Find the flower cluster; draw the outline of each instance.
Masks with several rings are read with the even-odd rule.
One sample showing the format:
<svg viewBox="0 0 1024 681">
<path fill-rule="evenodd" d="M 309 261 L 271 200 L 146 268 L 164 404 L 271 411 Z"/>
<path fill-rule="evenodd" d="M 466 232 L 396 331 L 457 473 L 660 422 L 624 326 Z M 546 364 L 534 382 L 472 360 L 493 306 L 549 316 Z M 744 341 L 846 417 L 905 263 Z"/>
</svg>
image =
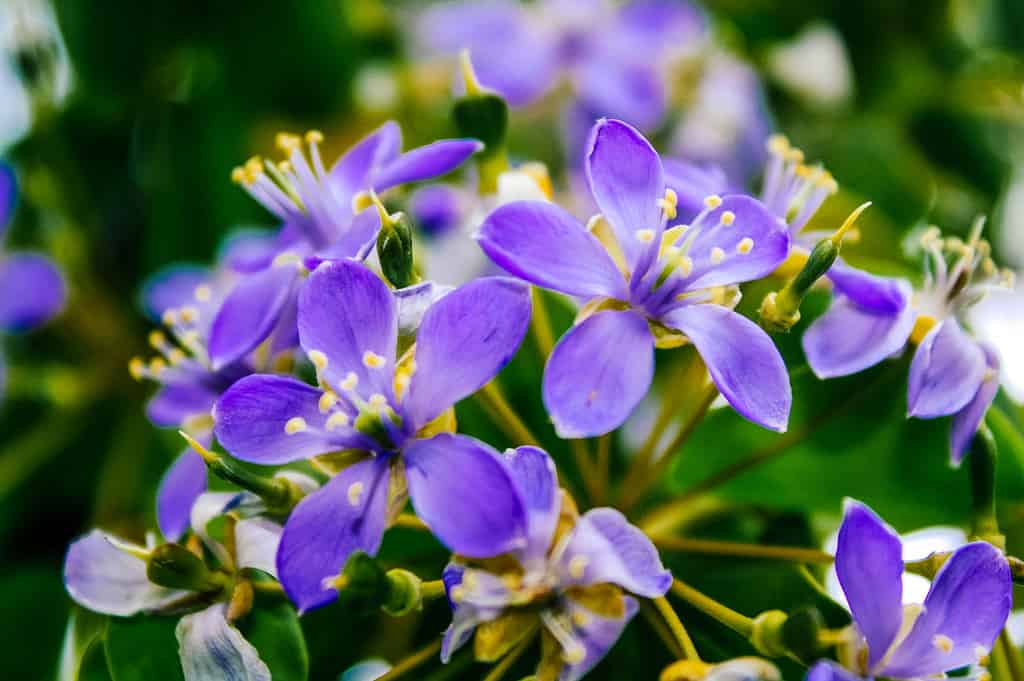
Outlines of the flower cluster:
<svg viewBox="0 0 1024 681">
<path fill-rule="evenodd" d="M 794 409 L 789 369 L 771 333 L 797 324 L 804 296 L 813 288 L 832 294 L 828 310 L 800 331 L 807 365 L 821 379 L 853 374 L 914 349 L 909 366 L 907 416 L 928 419 L 951 415 L 951 461 L 971 451 L 978 513 L 993 469 L 983 419 L 999 388 L 999 360 L 993 349 L 971 336 L 962 313 L 992 286 L 1009 284 L 1010 275 L 994 266 L 979 220 L 965 241 L 927 230 L 919 240 L 927 263 L 922 285 L 855 269 L 838 255 L 864 205 L 839 228 L 807 229 L 839 184 L 783 138 L 751 125 L 758 151 L 734 144 L 729 161 L 689 150 L 701 120 L 692 117 L 671 153 L 662 156 L 641 130 L 658 126 L 668 104 L 663 77 L 706 32 L 704 15 L 683 3 L 637 0 L 616 8 L 560 2 L 441 7 L 421 17 L 438 54 L 470 46 L 480 77 L 464 62 L 467 85 L 456 119 L 464 125 L 484 108 L 533 102 L 565 75 L 577 94 L 566 117 L 586 129 L 567 133 L 571 177 L 559 184 L 539 161 L 508 162 L 502 122 L 489 140 L 445 139 L 404 152 L 398 124 L 384 123 L 327 166 L 321 132 L 277 135 L 282 161 L 254 157 L 235 169 L 231 178 L 281 223 L 277 233 L 234 237 L 211 269 L 175 268 L 153 278 L 144 291 L 145 308 L 164 328 L 149 335 L 156 356 L 132 360 L 131 374 L 160 384 L 145 411 L 155 426 L 181 429 L 188 445 L 163 477 L 155 510 L 161 537 L 138 546 L 96 529 L 72 544 L 63 569 L 68 593 L 80 606 L 113 616 L 182 615 L 175 629 L 187 681 L 272 678 L 269 663 L 242 633 L 266 596 L 288 601 L 300 616 L 357 592 L 395 616 L 446 600 L 452 618 L 436 649 L 445 664 L 471 641 L 476 660 L 511 665 L 539 639 L 538 681 L 576 681 L 602 661 L 641 608 L 654 619 L 676 659 L 662 679 L 780 678 L 774 664 L 747 655 L 705 663 L 668 598 L 669 592 L 743 635 L 759 656 L 800 661 L 813 681 L 875 677 L 919 680 L 966 667 L 976 679 L 1011 609 L 1011 565 L 996 529 L 974 518 L 977 540 L 940 559 L 924 604 L 904 607 L 900 537 L 864 504 L 847 502 L 834 559 L 853 623 L 839 628 L 772 609 L 749 619 L 690 587 L 661 562 L 658 533 L 632 515 L 636 501 L 660 501 L 655 472 L 679 447 L 652 456 L 667 424 L 655 425 L 649 451 L 626 453 L 619 464 L 640 466 L 639 487 L 610 492 L 609 435 L 629 422 L 646 399 L 678 406 L 693 397 L 683 440 L 709 409 L 729 409 L 766 431 L 786 432 Z M 0 326 L 19 329 L 42 321 L 60 305 L 62 280 L 34 255 L 0 259 Z M 529 334 L 540 350 L 544 376 L 523 399 L 541 400 L 554 433 L 538 439 L 499 387 Z M 430 576 L 383 567 L 385 534 L 396 525 L 430 533 L 444 549 L 446 560 Z M 469 399 L 482 406 L 513 447 L 500 453 L 491 434 L 459 425 Z M 548 310 L 553 292 L 573 320 L 557 339 Z M 684 364 L 686 380 L 656 383 L 656 362 Z M 741 299 L 757 283 L 770 292 L 756 318 Z M 14 199 L 9 173 L 0 171 L 0 224 Z M 587 452 L 590 437 L 606 459 L 595 483 Z M 561 439 L 584 451 L 572 468 L 561 456 Z M 764 157 L 760 193 L 743 184 Z M 209 491 L 210 474 L 233 487 L 231 492 Z M 436 180 L 463 171 L 458 184 Z M 514 72 L 502 64 L 523 57 Z"/>
</svg>

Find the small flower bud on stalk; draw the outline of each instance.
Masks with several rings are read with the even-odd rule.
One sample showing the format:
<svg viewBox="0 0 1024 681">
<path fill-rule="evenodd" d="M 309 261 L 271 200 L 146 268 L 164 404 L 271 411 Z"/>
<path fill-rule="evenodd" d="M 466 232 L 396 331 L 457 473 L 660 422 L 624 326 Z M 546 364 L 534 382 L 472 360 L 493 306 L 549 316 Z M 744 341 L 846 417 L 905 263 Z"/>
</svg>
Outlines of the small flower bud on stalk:
<svg viewBox="0 0 1024 681">
<path fill-rule="evenodd" d="M 268 478 L 251 473 L 230 463 L 226 458 L 210 451 L 200 443 L 183 431 L 178 431 L 195 452 L 199 453 L 210 471 L 217 476 L 257 495 L 266 503 L 268 512 L 272 515 L 285 515 L 295 507 L 305 494 L 295 483 L 283 478 Z"/>
<path fill-rule="evenodd" d="M 146 574 L 148 579 L 155 584 L 168 588 L 202 592 L 214 591 L 222 588 L 226 585 L 224 580 L 219 578 L 217 574 L 209 570 L 203 560 L 180 544 L 168 543 L 157 547 L 152 551 L 147 562 Z"/>
<path fill-rule="evenodd" d="M 787 649 L 802 659 L 813 659 L 821 648 L 820 633 L 824 626 L 824 622 L 821 614 L 815 607 L 804 607 L 791 612 L 782 626 L 782 642 Z"/>
<path fill-rule="evenodd" d="M 480 192 L 485 195 L 497 192 L 497 177 L 509 167 L 504 147 L 508 122 L 508 105 L 499 95 L 484 88 L 479 82 L 474 71 L 468 50 L 464 50 L 460 56 L 460 63 L 466 94 L 456 100 L 452 113 L 455 125 L 460 135 L 479 140 L 484 144 L 484 148 L 476 157 L 480 173 Z"/>
<path fill-rule="evenodd" d="M 839 254 L 843 238 L 863 211 L 870 206 L 872 202 L 866 202 L 853 211 L 840 228 L 832 235 L 818 242 L 812 250 L 800 272 L 779 291 L 770 293 L 765 297 L 759 310 L 762 326 L 772 332 L 787 332 L 800 321 L 799 309 L 804 298 L 816 282 L 829 271 Z"/>
<path fill-rule="evenodd" d="M 778 610 L 770 610 L 760 613 L 753 621 L 753 629 L 750 635 L 749 640 L 758 652 L 769 657 L 778 657 L 787 653 L 788 649 L 785 642 L 784 631 L 788 616 L 785 612 Z"/>
<path fill-rule="evenodd" d="M 411 572 L 403 569 L 391 569 L 386 575 L 388 586 L 387 596 L 381 607 L 384 612 L 395 617 L 400 617 L 422 608 L 422 580 Z"/>
</svg>

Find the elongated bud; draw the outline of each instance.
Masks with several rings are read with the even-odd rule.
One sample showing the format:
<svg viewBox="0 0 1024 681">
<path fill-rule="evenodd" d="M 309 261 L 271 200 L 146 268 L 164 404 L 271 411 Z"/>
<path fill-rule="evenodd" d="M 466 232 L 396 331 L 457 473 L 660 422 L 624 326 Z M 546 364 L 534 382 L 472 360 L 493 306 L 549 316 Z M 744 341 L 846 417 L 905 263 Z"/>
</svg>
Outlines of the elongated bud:
<svg viewBox="0 0 1024 681">
<path fill-rule="evenodd" d="M 488 157 L 500 152 L 504 147 L 508 121 L 508 105 L 501 96 L 480 86 L 473 68 L 468 50 L 464 50 L 460 56 L 460 62 L 466 93 L 455 101 L 452 114 L 454 122 L 460 136 L 473 138 L 482 142 L 485 146 L 479 156 Z"/>
<path fill-rule="evenodd" d="M 269 478 L 252 473 L 232 463 L 225 457 L 212 452 L 184 431 L 178 431 L 193 450 L 200 454 L 210 471 L 217 476 L 257 495 L 266 503 L 268 512 L 272 515 L 287 515 L 301 499 L 305 493 L 294 483 L 284 478 L 273 477 Z"/>
<path fill-rule="evenodd" d="M 782 626 L 782 641 L 785 648 L 803 659 L 810 659 L 814 657 L 820 648 L 819 633 L 824 627 L 824 621 L 820 612 L 815 607 L 804 607 L 791 612 Z"/>
<path fill-rule="evenodd" d="M 779 291 L 770 293 L 765 297 L 759 310 L 762 326 L 773 332 L 787 332 L 800 320 L 800 306 L 804 298 L 816 282 L 830 270 L 839 254 L 843 238 L 849 231 L 857 219 L 872 203 L 866 202 L 853 211 L 843 224 L 834 234 L 819 241 L 812 250 L 802 268 L 795 277 Z"/>
<path fill-rule="evenodd" d="M 157 547 L 153 550 L 147 562 L 147 577 L 152 583 L 168 588 L 202 592 L 215 590 L 222 587 L 223 583 L 208 569 L 203 560 L 180 544 L 168 543 Z"/>
<path fill-rule="evenodd" d="M 753 630 L 750 636 L 751 643 L 760 654 L 770 657 L 779 657 L 785 654 L 787 650 L 783 632 L 788 616 L 785 612 L 778 610 L 771 610 L 760 613 L 753 621 Z"/>
<path fill-rule="evenodd" d="M 995 505 L 995 481 L 997 458 L 997 446 L 994 438 L 988 427 L 983 424 L 972 439 L 968 456 L 972 495 L 972 538 L 986 541 L 1001 549 L 1005 549 L 1005 537 L 999 529 Z"/>
<path fill-rule="evenodd" d="M 395 213 L 384 220 L 377 239 L 377 251 L 383 274 L 390 284 L 396 288 L 404 288 L 417 282 L 414 267 L 414 257 L 411 225 L 407 217 L 402 213 Z"/>
</svg>

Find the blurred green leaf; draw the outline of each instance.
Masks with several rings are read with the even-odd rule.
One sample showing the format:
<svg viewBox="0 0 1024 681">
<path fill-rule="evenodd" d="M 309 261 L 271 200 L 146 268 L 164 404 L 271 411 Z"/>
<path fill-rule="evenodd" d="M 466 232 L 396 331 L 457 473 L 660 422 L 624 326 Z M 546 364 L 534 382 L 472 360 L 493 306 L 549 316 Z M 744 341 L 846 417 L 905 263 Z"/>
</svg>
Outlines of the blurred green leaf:
<svg viewBox="0 0 1024 681">
<path fill-rule="evenodd" d="M 85 658 L 95 648 L 102 648 L 98 643 L 105 632 L 108 618 L 103 615 L 75 606 L 69 616 L 57 675 L 58 681 L 74 681 L 90 678 L 83 673 Z M 106 666 L 104 661 L 103 669 L 105 672 Z"/>
<path fill-rule="evenodd" d="M 175 633 L 178 617 L 143 616 L 128 618 L 111 618 L 106 639 L 106 652 L 112 681 L 184 681 Z"/>
<path fill-rule="evenodd" d="M 306 681 L 309 675 L 309 660 L 305 640 L 295 610 L 290 604 L 281 603 L 268 607 L 258 603 L 256 608 L 239 623 L 239 629 L 250 643 L 258 650 L 261 659 L 268 665 L 274 681 Z"/>
</svg>

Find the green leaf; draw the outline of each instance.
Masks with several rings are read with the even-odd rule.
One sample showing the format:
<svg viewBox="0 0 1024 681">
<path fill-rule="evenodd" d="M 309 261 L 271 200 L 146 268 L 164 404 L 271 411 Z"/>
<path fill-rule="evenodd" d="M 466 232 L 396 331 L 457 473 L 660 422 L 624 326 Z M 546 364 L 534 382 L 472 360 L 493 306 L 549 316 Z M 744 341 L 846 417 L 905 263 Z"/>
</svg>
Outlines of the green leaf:
<svg viewBox="0 0 1024 681">
<path fill-rule="evenodd" d="M 110 618 L 106 641 L 106 653 L 112 681 L 184 681 L 175 633 L 178 617 L 148 616 L 143 615 L 130 618 Z"/>
<path fill-rule="evenodd" d="M 105 633 L 108 617 L 76 606 L 70 612 L 66 629 L 57 675 L 58 681 L 77 681 L 88 677 L 82 674 L 83 664 L 88 653 L 94 648 L 103 648 L 96 644 Z"/>
<path fill-rule="evenodd" d="M 257 650 L 261 658 L 270 670 L 274 681 L 307 681 L 309 674 L 309 660 L 305 640 L 295 610 L 290 604 L 284 603 L 265 605 L 258 601 L 253 611 L 238 623 L 239 629 L 246 638 Z"/>
</svg>

